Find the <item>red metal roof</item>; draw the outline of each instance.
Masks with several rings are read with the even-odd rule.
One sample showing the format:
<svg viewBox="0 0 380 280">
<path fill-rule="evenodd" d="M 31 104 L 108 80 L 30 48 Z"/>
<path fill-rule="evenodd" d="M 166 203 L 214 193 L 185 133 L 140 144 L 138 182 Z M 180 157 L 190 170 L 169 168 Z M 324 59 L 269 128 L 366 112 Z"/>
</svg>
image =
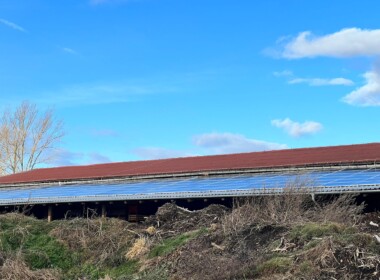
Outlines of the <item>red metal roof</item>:
<svg viewBox="0 0 380 280">
<path fill-rule="evenodd" d="M 258 152 L 222 155 L 191 157 L 140 161 L 100 164 L 84 166 L 73 166 L 39 169 L 6 176 L 0 177 L 0 184 L 10 184 L 55 181 L 62 181 L 88 179 L 107 178 L 148 175 L 171 174 L 232 170 L 251 169 L 316 165 L 357 164 L 366 162 L 371 163 L 380 161 L 380 143 L 372 143 L 368 144 L 362 144 L 342 146 L 337 146 L 310 148 L 292 149 Z"/>
</svg>

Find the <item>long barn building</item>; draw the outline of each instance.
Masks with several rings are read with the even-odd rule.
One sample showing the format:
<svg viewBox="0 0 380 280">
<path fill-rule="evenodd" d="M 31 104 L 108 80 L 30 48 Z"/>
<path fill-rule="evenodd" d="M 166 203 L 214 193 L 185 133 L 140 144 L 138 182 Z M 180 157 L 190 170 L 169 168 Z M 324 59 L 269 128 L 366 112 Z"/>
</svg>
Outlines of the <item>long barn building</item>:
<svg viewBox="0 0 380 280">
<path fill-rule="evenodd" d="M 380 191 L 380 143 L 281 150 L 210 156 L 189 157 L 155 160 L 100 164 L 84 166 L 72 166 L 41 169 L 0 177 L 0 211 L 5 212 L 17 209 L 31 213 L 38 217 L 59 218 L 82 215 L 95 215 L 123 217 L 132 220 L 137 220 L 144 215 L 153 213 L 159 206 L 168 201 L 176 201 L 178 204 L 192 208 L 199 208 L 210 203 L 230 203 L 233 197 L 243 197 L 259 195 L 280 194 L 287 188 L 305 191 L 313 195 L 324 194 L 357 193 L 376 193 Z"/>
</svg>

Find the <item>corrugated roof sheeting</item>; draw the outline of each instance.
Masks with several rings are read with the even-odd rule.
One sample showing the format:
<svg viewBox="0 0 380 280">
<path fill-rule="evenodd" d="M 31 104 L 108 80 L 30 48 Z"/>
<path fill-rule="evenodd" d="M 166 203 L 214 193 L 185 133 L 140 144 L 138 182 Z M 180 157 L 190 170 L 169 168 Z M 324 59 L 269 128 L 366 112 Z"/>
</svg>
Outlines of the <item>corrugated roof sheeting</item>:
<svg viewBox="0 0 380 280">
<path fill-rule="evenodd" d="M 329 165 L 348 164 L 371 163 L 380 161 L 380 143 L 372 143 L 368 144 L 326 147 L 295 149 L 248 153 L 224 155 L 193 157 L 155 160 L 101 164 L 85 166 L 75 166 L 39 169 L 12 175 L 0 177 L 0 184 L 11 184 L 35 182 L 59 181 L 121 177 L 166 174 L 172 174 L 213 171 L 255 169 L 266 168 L 285 167 L 315 165 Z"/>
<path fill-rule="evenodd" d="M 0 188 L 0 205 L 77 202 L 90 201 L 108 201 L 154 199 L 198 198 L 207 197 L 227 197 L 256 195 L 280 193 L 287 187 L 301 187 L 305 190 L 312 193 L 332 193 L 380 191 L 380 170 L 372 169 L 363 169 L 359 170 L 344 170 L 324 172 L 293 173 L 253 174 L 211 177 L 191 177 L 179 179 L 164 179 L 120 182 L 116 184 L 88 184 L 66 185 L 53 184 L 46 186 L 22 188 Z"/>
</svg>

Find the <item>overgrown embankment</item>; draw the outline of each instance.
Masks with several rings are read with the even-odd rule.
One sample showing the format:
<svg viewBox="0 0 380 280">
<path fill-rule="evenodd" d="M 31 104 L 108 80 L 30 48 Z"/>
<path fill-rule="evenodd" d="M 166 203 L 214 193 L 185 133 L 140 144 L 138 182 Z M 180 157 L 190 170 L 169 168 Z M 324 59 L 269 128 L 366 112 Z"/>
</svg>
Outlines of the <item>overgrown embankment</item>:
<svg viewBox="0 0 380 280">
<path fill-rule="evenodd" d="M 189 211 L 172 204 L 167 204 L 160 208 L 156 215 L 149 217 L 144 224 L 135 224 L 116 219 L 77 219 L 48 222 L 13 213 L 0 216 L 0 279 L 186 279 L 368 279 L 380 279 L 380 240 L 375 239 L 380 232 L 378 225 L 380 213 L 361 214 L 362 207 L 355 204 L 352 197 L 342 196 L 328 202 L 315 203 L 306 195 L 295 195 L 290 193 L 282 196 L 255 198 L 238 202 L 232 210 L 216 204 L 199 211 Z"/>
</svg>

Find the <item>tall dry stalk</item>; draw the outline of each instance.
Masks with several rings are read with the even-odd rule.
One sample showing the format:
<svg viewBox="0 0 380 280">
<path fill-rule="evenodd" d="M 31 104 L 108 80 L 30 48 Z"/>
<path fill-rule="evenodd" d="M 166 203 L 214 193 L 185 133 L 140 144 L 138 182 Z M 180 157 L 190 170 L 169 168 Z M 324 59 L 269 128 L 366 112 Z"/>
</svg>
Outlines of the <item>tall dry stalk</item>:
<svg viewBox="0 0 380 280">
<path fill-rule="evenodd" d="M 256 226 L 275 225 L 286 226 L 311 222 L 324 223 L 331 222 L 345 224 L 351 226 L 355 224 L 363 210 L 364 204 L 358 205 L 355 199 L 356 195 L 339 195 L 334 199 L 330 199 L 323 202 L 317 202 L 312 200 L 311 195 L 307 193 L 307 189 L 301 184 L 289 184 L 281 194 L 257 196 L 238 200 L 235 200 L 232 212 L 226 215 L 223 220 L 223 227 L 225 232 L 229 234 L 234 233 L 238 234 L 246 229 L 251 228 L 253 224 Z"/>
</svg>

